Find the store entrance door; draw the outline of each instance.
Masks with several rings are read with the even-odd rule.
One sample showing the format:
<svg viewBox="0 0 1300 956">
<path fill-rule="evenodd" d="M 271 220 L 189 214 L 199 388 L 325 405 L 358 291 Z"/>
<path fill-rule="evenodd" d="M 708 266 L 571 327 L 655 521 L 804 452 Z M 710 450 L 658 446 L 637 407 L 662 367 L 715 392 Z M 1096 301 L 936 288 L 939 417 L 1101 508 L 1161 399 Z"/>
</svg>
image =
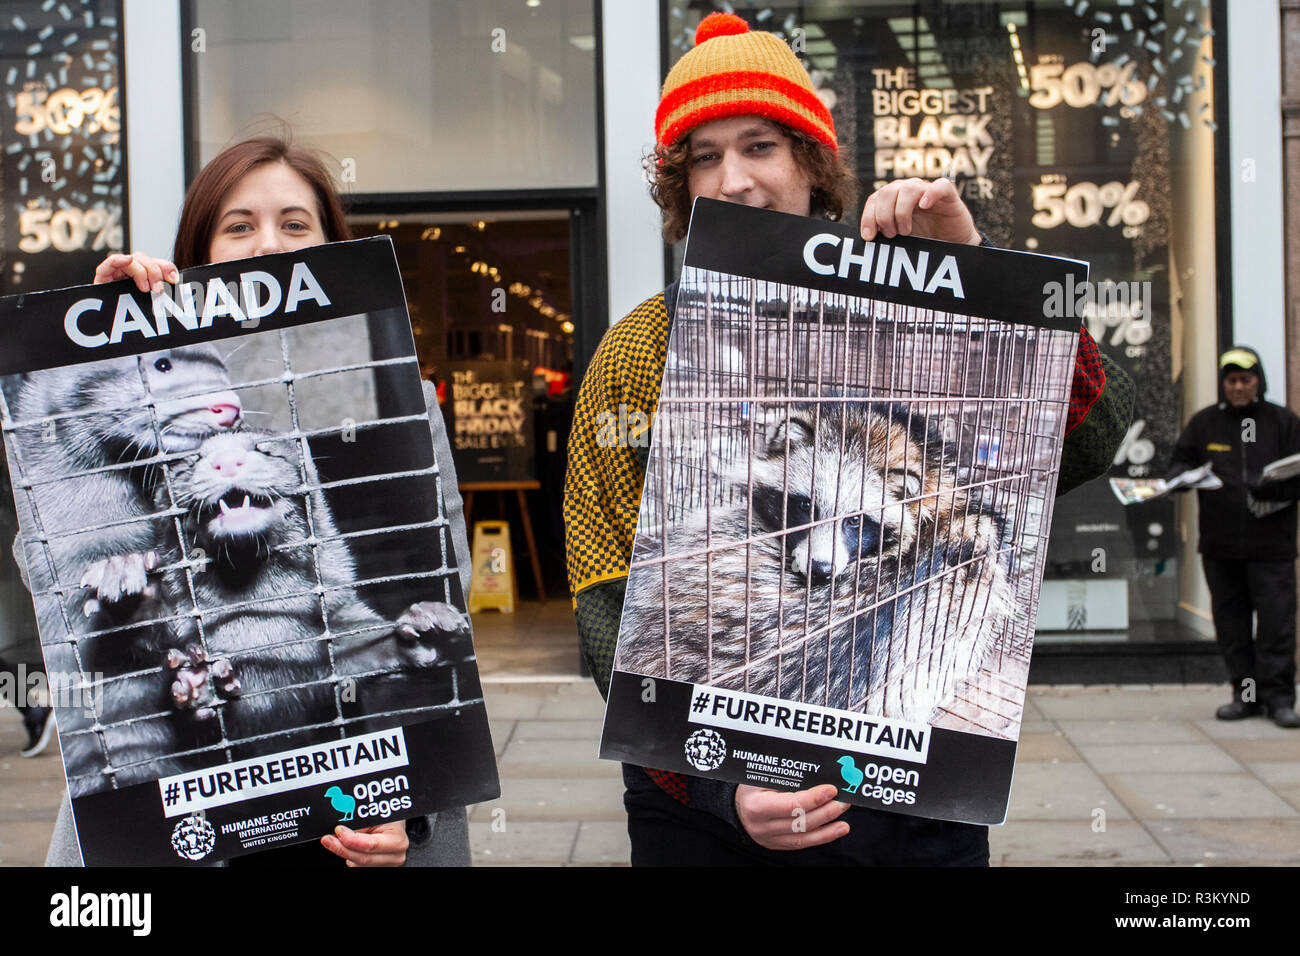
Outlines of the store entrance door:
<svg viewBox="0 0 1300 956">
<path fill-rule="evenodd" d="M 354 215 L 349 219 L 355 236 L 388 235 L 393 239 L 406 293 L 422 376 L 435 384 L 452 443 L 458 481 L 468 507 L 471 546 L 476 522 L 508 521 L 518 599 L 510 614 L 488 609 L 474 615 L 477 654 L 484 677 L 569 675 L 579 673 L 579 654 L 565 572 L 562 500 L 567 445 L 576 389 L 574 366 L 575 312 L 574 209 L 468 210 L 450 212 L 426 211 Z M 474 567 L 476 577 L 494 569 Z"/>
</svg>

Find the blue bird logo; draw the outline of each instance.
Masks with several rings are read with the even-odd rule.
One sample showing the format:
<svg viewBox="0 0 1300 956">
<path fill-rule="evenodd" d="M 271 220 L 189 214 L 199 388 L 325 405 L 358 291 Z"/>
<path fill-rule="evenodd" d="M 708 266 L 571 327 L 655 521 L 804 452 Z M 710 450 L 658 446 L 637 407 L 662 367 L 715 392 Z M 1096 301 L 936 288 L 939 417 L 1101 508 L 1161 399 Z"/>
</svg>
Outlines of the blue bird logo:
<svg viewBox="0 0 1300 956">
<path fill-rule="evenodd" d="M 853 759 L 848 755 L 839 757 L 837 762 L 841 768 L 841 776 L 849 786 L 841 788 L 850 794 L 856 794 L 864 778 L 864 773 L 856 765 Z"/>
<path fill-rule="evenodd" d="M 350 795 L 343 793 L 338 786 L 333 786 L 326 791 L 325 796 L 330 799 L 333 809 L 343 815 L 338 822 L 345 822 L 353 819 L 353 813 L 357 801 Z"/>
</svg>

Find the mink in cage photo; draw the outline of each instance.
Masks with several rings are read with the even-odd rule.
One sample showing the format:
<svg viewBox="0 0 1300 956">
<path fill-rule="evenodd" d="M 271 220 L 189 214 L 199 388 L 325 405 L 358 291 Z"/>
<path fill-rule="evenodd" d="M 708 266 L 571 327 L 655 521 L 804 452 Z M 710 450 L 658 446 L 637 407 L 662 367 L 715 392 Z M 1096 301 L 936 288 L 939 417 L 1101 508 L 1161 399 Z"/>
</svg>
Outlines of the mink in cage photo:
<svg viewBox="0 0 1300 956">
<path fill-rule="evenodd" d="M 868 300 L 688 268 L 681 283 L 650 452 L 615 667 L 621 670 L 1015 739 L 1018 731 L 1059 448 L 1076 340 L 1070 333 Z"/>
<path fill-rule="evenodd" d="M 21 546 L 49 672 L 75 675 L 94 706 L 57 709 L 70 790 L 74 797 L 362 732 L 428 720 L 481 700 L 467 615 L 444 509 L 415 356 L 410 347 L 345 363 L 387 318 L 406 326 L 397 311 L 246 335 L 236 339 L 11 376 L 3 382 L 4 427 L 22 534 Z"/>
</svg>

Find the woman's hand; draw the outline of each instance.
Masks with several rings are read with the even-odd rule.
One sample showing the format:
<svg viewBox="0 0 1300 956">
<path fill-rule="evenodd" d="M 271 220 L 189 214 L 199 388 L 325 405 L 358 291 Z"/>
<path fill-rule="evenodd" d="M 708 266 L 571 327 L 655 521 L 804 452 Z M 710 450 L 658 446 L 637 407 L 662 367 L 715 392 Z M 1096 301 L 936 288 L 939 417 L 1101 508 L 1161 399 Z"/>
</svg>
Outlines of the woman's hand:
<svg viewBox="0 0 1300 956">
<path fill-rule="evenodd" d="M 324 848 L 346 860 L 346 866 L 401 866 L 405 861 L 409 845 L 405 821 L 394 821 L 376 826 L 355 830 L 340 825 L 335 828 L 334 835 L 326 835 L 320 839 Z"/>
<path fill-rule="evenodd" d="M 849 833 L 849 824 L 836 820 L 850 805 L 835 801 L 838 791 L 832 784 L 795 792 L 780 792 L 740 784 L 735 795 L 735 806 L 742 825 L 751 838 L 761 846 L 773 850 L 796 850 L 827 844 Z"/>
<path fill-rule="evenodd" d="M 980 244 L 980 236 L 970 213 L 950 180 L 942 179 L 931 182 L 917 178 L 891 182 L 870 196 L 864 206 L 861 222 L 861 232 L 864 239 L 871 241 L 879 232 L 889 239 L 897 235 L 912 236 L 976 245 Z"/>
<path fill-rule="evenodd" d="M 102 284 L 129 278 L 134 280 L 141 292 L 162 292 L 162 282 L 176 283 L 179 279 L 179 274 L 175 265 L 169 261 L 152 257 L 138 252 L 128 254 L 122 253 L 109 255 L 95 269 L 93 284 Z"/>
</svg>

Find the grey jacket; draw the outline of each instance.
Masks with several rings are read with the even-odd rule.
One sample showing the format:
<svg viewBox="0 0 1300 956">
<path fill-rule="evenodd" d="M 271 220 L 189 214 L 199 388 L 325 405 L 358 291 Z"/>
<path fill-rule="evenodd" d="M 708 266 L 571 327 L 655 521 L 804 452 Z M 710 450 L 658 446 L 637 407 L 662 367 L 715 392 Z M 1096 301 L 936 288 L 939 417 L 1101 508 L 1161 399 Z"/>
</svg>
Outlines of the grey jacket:
<svg viewBox="0 0 1300 956">
<path fill-rule="evenodd" d="M 454 550 L 464 595 L 468 596 L 471 576 L 471 559 L 464 519 L 463 501 L 459 493 L 449 439 L 433 386 L 427 381 L 422 384 L 429 416 L 434 455 L 441 472 L 441 483 L 446 516 L 451 525 Z M 431 835 L 422 844 L 410 846 L 405 866 L 471 866 L 466 809 L 458 808 L 431 815 Z M 65 790 L 47 856 L 45 866 L 81 866 L 82 862 L 68 797 Z M 19 558 L 19 549 L 15 548 L 15 557 Z"/>
</svg>

